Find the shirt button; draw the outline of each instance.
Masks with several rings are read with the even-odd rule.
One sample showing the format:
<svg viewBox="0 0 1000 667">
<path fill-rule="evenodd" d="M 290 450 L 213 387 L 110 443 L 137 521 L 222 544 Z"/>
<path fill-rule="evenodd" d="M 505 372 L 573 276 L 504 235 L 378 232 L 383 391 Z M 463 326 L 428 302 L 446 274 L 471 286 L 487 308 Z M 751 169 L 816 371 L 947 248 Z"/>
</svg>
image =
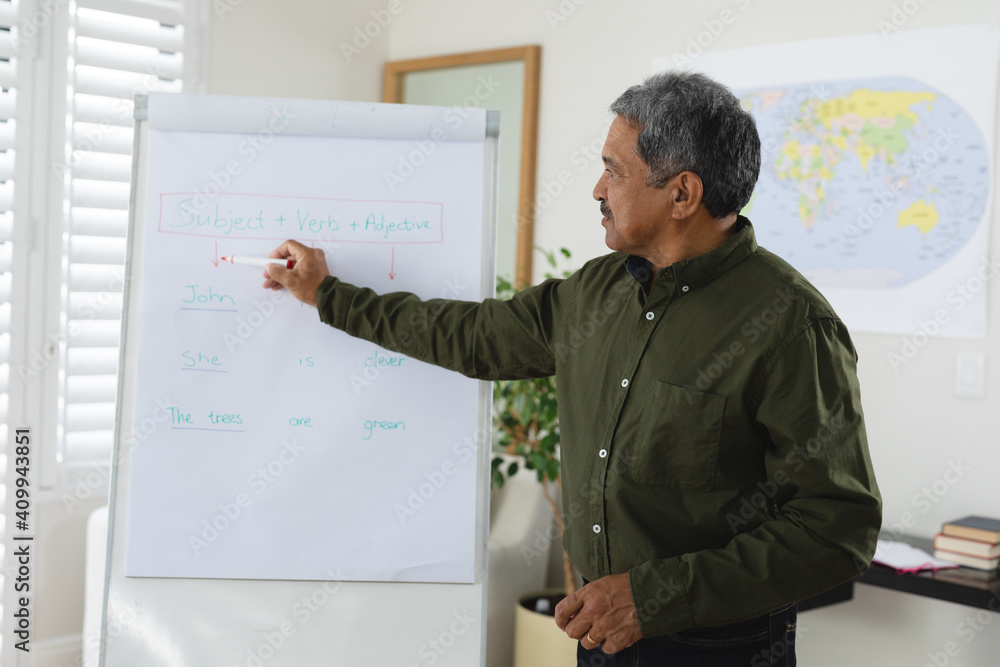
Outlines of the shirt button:
<svg viewBox="0 0 1000 667">
<path fill-rule="evenodd" d="M 653 312 L 651 311 L 646 313 L 646 319 L 649 320 L 653 320 L 655 316 Z"/>
<path fill-rule="evenodd" d="M 599 457 L 602 458 L 606 458 L 607 456 L 607 450 L 602 448 L 599 452 Z"/>
<path fill-rule="evenodd" d="M 621 385 L 623 388 L 628 386 L 629 382 L 629 381 L 627 378 L 622 380 Z"/>
<path fill-rule="evenodd" d="M 595 524 L 593 527 L 593 530 L 595 534 L 599 534 L 601 532 L 601 528 L 599 525 Z"/>
<path fill-rule="evenodd" d="M 688 292 L 690 288 L 688 288 L 690 287 L 686 285 L 681 287 L 682 292 Z"/>
</svg>

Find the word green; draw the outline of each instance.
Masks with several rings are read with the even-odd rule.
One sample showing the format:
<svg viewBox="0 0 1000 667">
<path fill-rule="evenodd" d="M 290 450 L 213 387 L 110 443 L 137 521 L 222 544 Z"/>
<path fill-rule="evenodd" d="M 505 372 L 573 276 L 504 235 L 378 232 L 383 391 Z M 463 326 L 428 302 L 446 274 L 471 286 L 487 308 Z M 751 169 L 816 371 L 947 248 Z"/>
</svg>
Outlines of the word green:
<svg viewBox="0 0 1000 667">
<path fill-rule="evenodd" d="M 397 422 L 388 421 L 366 420 L 364 424 L 364 428 L 368 435 L 363 436 L 363 439 L 367 440 L 371 439 L 374 431 L 383 430 L 405 430 L 405 423 L 401 421 Z"/>
</svg>

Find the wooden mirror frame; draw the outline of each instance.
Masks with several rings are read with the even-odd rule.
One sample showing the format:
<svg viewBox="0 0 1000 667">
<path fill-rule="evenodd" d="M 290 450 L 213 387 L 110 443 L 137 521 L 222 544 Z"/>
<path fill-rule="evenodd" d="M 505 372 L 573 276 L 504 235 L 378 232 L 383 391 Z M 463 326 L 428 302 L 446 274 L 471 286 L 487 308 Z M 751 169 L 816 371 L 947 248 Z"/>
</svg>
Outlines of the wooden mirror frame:
<svg viewBox="0 0 1000 667">
<path fill-rule="evenodd" d="M 534 210 L 541 46 L 535 45 L 501 49 L 462 53 L 442 56 L 387 62 L 385 66 L 383 86 L 383 101 L 389 103 L 403 103 L 405 91 L 404 76 L 412 72 L 514 61 L 524 61 L 521 151 L 518 196 L 514 286 L 518 289 L 528 286 L 531 281 L 534 238 Z"/>
</svg>

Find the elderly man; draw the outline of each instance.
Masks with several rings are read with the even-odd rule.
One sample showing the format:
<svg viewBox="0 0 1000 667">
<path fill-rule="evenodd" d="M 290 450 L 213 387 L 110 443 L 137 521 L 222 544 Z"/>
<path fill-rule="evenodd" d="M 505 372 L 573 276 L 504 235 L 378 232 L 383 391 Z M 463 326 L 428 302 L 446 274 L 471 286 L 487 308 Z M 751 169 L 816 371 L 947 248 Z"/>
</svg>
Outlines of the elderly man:
<svg viewBox="0 0 1000 667">
<path fill-rule="evenodd" d="M 728 89 L 700 74 L 665 73 L 627 90 L 610 108 L 616 114 L 602 152 L 605 169 L 594 189 L 610 254 L 589 261 L 572 276 L 528 288 L 507 302 L 424 301 L 405 293 L 379 295 L 329 277 L 323 253 L 289 240 L 271 255 L 295 259 L 294 269 L 268 267 L 264 287 L 287 288 L 300 300 L 317 306 L 321 321 L 378 344 L 480 379 L 558 377 L 566 552 L 589 583 L 557 605 L 556 623 L 579 644 L 580 665 L 794 665 L 796 603 L 863 572 L 873 555 L 881 518 L 881 503 L 868 452 L 856 371 L 856 354 L 847 330 L 821 294 L 787 263 L 757 245 L 750 222 L 738 214 L 750 197 L 760 169 L 760 143 L 754 121 Z M 405 349 L 396 339 L 407 330 Z"/>
</svg>

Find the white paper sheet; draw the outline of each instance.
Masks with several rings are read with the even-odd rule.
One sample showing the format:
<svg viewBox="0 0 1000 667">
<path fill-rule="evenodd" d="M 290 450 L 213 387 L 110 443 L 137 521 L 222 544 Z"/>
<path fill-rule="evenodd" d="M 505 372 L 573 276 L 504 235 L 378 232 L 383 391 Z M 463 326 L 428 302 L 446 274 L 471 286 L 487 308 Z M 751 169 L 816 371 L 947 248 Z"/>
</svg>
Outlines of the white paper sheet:
<svg viewBox="0 0 1000 667">
<path fill-rule="evenodd" d="M 224 255 L 266 256 L 285 237 L 324 248 L 332 272 L 345 281 L 383 291 L 407 290 L 426 298 L 481 299 L 484 146 L 480 141 L 434 141 L 417 164 L 415 139 L 363 138 L 274 133 L 264 143 L 260 134 L 150 130 L 146 245 L 142 257 L 142 302 L 137 364 L 136 429 L 144 434 L 133 450 L 126 566 L 127 576 L 326 580 L 474 582 L 478 448 L 490 441 L 478 429 L 478 382 L 348 336 L 321 323 L 315 309 L 301 305 L 287 293 L 262 290 L 262 269 L 220 262 Z M 265 101 L 245 113 L 247 117 L 273 118 Z"/>
</svg>

